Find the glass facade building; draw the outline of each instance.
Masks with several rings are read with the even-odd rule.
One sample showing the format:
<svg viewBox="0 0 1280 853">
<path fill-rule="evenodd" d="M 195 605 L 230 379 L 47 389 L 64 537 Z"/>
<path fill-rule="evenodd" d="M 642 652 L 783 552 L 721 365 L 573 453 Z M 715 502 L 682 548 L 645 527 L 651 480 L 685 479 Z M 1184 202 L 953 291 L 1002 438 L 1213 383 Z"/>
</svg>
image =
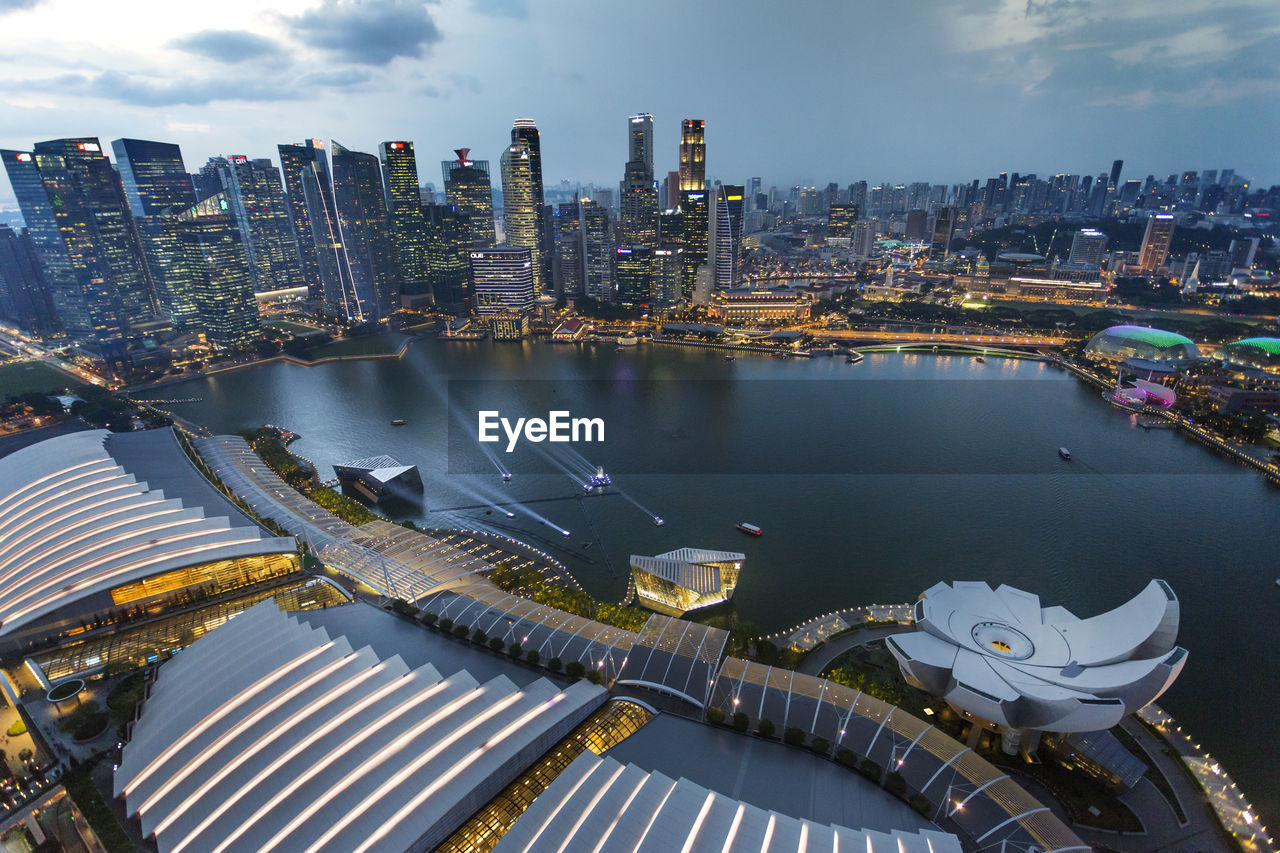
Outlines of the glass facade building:
<svg viewBox="0 0 1280 853">
<path fill-rule="evenodd" d="M 494 223 L 493 197 L 489 161 L 467 159 L 470 148 L 456 149 L 458 159 L 442 161 L 446 200 L 468 218 L 468 225 L 471 235 L 471 245 L 475 248 L 485 248 L 495 245 L 497 241 Z"/>
<path fill-rule="evenodd" d="M 1132 358 L 1161 362 L 1181 362 L 1194 360 L 1200 356 L 1198 347 L 1189 339 L 1177 333 L 1140 326 L 1121 325 L 1108 328 L 1094 335 L 1085 346 L 1084 355 L 1093 359 L 1117 362 Z"/>
<path fill-rule="evenodd" d="M 379 147 L 385 203 L 399 282 L 400 292 L 414 295 L 428 293 L 430 289 L 430 280 L 427 258 L 426 226 L 423 214 L 415 152 L 412 141 L 391 141 L 382 143 Z"/>
<path fill-rule="evenodd" d="M 177 246 L 182 255 L 184 288 L 183 301 L 193 315 L 192 326 L 203 334 L 208 344 L 216 349 L 234 349 L 249 345 L 260 334 L 260 321 L 253 280 L 239 229 L 232 214 L 228 194 L 223 192 L 198 202 L 172 220 L 171 227 L 177 236 Z"/>
<path fill-rule="evenodd" d="M 475 295 L 475 311 L 482 316 L 506 312 L 524 313 L 532 310 L 536 293 L 533 275 L 533 252 L 526 247 L 500 246 L 482 250 L 474 250 L 469 253 L 472 279 Z"/>
<path fill-rule="evenodd" d="M 548 288 L 549 283 L 544 272 L 544 253 L 543 192 L 538 131 L 530 120 L 518 119 L 512 131 L 512 142 L 501 156 L 505 242 L 512 247 L 529 248 L 532 259 L 535 288 L 541 293 Z"/>
</svg>

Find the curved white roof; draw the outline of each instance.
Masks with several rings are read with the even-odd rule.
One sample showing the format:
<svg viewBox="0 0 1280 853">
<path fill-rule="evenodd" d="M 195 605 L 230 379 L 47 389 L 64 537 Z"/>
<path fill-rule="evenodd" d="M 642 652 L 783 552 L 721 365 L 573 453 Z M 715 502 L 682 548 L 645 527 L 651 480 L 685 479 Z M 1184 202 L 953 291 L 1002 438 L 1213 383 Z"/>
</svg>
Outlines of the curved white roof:
<svg viewBox="0 0 1280 853">
<path fill-rule="evenodd" d="M 213 487 L 185 457 L 171 429 L 119 434 L 98 430 L 62 435 L 25 448 L 0 460 L 0 637 L 81 598 L 166 571 L 226 559 L 297 550 L 293 539 L 271 536 Z"/>
<path fill-rule="evenodd" d="M 496 846 L 495 853 L 534 853 L 546 850 L 607 850 L 682 851 L 686 853 L 721 853 L 728 850 L 811 851 L 857 851 L 861 853 L 960 853 L 961 847 L 954 835 L 933 831 L 884 833 L 815 823 L 766 810 L 710 790 L 682 777 L 679 781 L 585 751 L 533 803 Z"/>
<path fill-rule="evenodd" d="M 543 678 L 520 690 L 504 675 L 482 684 L 464 670 L 444 679 L 431 663 L 411 671 L 397 655 L 382 661 L 368 646 L 354 651 L 347 639 L 297 621 L 268 602 L 251 609 L 205 636 L 162 667 L 115 775 L 115 791 L 163 853 L 207 851 L 397 851 L 433 848 L 522 771 L 529 760 L 559 740 L 603 702 L 606 691 L 583 680 L 562 691 Z"/>
<path fill-rule="evenodd" d="M 1042 608 L 1036 595 L 1003 585 L 994 590 L 983 582 L 940 583 L 923 593 L 915 608 L 916 632 L 892 636 L 886 641 L 908 680 L 970 712 L 997 724 L 1065 732 L 1105 730 L 1155 699 L 1171 685 L 1185 664 L 1186 650 L 1175 647 L 1180 605 L 1167 583 L 1154 579 L 1140 594 L 1114 610 L 1083 621 L 1062 607 Z"/>
</svg>

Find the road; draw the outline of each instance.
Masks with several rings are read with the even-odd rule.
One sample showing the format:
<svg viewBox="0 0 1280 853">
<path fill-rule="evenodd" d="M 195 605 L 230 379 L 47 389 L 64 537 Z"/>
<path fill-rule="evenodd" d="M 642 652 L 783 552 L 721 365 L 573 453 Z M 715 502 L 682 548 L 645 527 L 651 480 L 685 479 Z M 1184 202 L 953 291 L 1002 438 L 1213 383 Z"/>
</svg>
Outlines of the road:
<svg viewBox="0 0 1280 853">
<path fill-rule="evenodd" d="M 1036 335 L 992 335 L 950 333 L 892 332 L 869 330 L 826 330 L 813 332 L 815 339 L 839 341 L 858 341 L 871 343 L 932 344 L 954 344 L 974 346 L 1062 347 L 1068 342 L 1068 338 Z"/>
</svg>

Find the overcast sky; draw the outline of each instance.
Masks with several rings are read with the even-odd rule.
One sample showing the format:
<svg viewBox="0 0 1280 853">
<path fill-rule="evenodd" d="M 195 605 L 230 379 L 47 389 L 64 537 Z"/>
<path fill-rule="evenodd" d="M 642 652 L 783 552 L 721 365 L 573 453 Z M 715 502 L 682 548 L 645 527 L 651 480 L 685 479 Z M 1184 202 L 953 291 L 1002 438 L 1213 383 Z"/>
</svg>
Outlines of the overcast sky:
<svg viewBox="0 0 1280 853">
<path fill-rule="evenodd" d="M 952 183 L 1005 171 L 1098 174 L 1123 157 L 1126 177 L 1229 167 L 1263 185 L 1280 182 L 1280 2 L 1189 0 L 778 0 L 284 0 L 280 1 L 0 0 L 0 147 L 26 149 L 35 141 L 66 136 L 135 137 L 179 142 L 191 171 L 215 153 L 277 157 L 276 144 L 316 136 L 371 152 L 381 140 L 414 139 L 422 180 L 440 185 L 439 161 L 466 145 L 474 158 L 496 160 L 515 117 L 533 117 L 541 130 L 545 182 L 572 180 L 614 183 L 622 177 L 627 115 L 647 110 L 656 116 L 655 164 L 659 175 L 675 168 L 680 118 L 707 120 L 708 176 L 735 184 L 760 175 L 766 186 L 916 180 Z M 13 196 L 0 177 L 0 204 Z"/>
</svg>

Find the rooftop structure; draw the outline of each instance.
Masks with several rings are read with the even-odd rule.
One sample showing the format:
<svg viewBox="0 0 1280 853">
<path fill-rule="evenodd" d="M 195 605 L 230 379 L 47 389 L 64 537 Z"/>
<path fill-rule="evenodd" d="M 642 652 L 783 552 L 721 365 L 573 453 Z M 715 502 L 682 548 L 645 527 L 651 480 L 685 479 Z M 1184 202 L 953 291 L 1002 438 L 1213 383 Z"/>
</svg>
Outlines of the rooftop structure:
<svg viewBox="0 0 1280 853">
<path fill-rule="evenodd" d="M 1139 358 L 1159 362 L 1187 362 L 1200 358 L 1199 348 L 1188 338 L 1176 333 L 1141 326 L 1119 325 L 1110 327 L 1094 335 L 1085 346 L 1084 354 L 1092 359 L 1120 362 L 1130 358 Z"/>
<path fill-rule="evenodd" d="M 994 590 L 984 582 L 939 583 L 924 592 L 915 606 L 916 632 L 896 635 L 885 641 L 911 684 L 946 699 L 954 707 L 1009 730 L 1045 730 L 1059 732 L 1086 732 L 1107 729 L 1159 697 L 1178 676 L 1186 662 L 1186 650 L 1174 645 L 1179 621 L 1179 604 L 1167 582 L 1155 580 L 1122 607 L 1085 620 L 1058 606 L 1042 608 L 1038 596 L 1004 585 Z M 1006 738 L 1006 749 L 1015 752 L 1016 736 Z"/>
<path fill-rule="evenodd" d="M 723 603 L 732 598 L 745 554 L 690 548 L 682 548 L 651 557 L 631 555 L 630 564 L 638 598 L 641 604 L 659 612 L 679 616 L 689 611 Z"/>
<path fill-rule="evenodd" d="M 423 490 L 421 478 L 416 466 L 403 464 L 389 455 L 377 455 L 334 466 L 335 474 L 343 487 L 353 490 L 375 503 L 394 498 L 406 498 Z"/>
<path fill-rule="evenodd" d="M 117 434 L 100 429 L 64 435 L 29 446 L 0 460 L 0 479 L 6 490 L 0 501 L 0 644 L 19 644 L 82 627 L 81 616 L 159 600 L 190 587 L 224 591 L 298 570 L 297 548 L 294 539 L 272 536 L 210 484 L 184 454 L 172 429 Z"/>
<path fill-rule="evenodd" d="M 163 853 L 220 849 L 384 851 L 432 849 L 519 774 L 530 760 L 553 746 L 605 700 L 605 690 L 583 680 L 561 691 L 544 678 L 519 688 L 503 674 L 481 684 L 465 670 L 444 678 L 430 662 L 412 670 L 397 656 L 381 660 L 368 646 L 354 650 L 345 636 L 332 636 L 264 604 L 241 614 L 162 667 L 115 775 L 115 791 Z"/>
</svg>

